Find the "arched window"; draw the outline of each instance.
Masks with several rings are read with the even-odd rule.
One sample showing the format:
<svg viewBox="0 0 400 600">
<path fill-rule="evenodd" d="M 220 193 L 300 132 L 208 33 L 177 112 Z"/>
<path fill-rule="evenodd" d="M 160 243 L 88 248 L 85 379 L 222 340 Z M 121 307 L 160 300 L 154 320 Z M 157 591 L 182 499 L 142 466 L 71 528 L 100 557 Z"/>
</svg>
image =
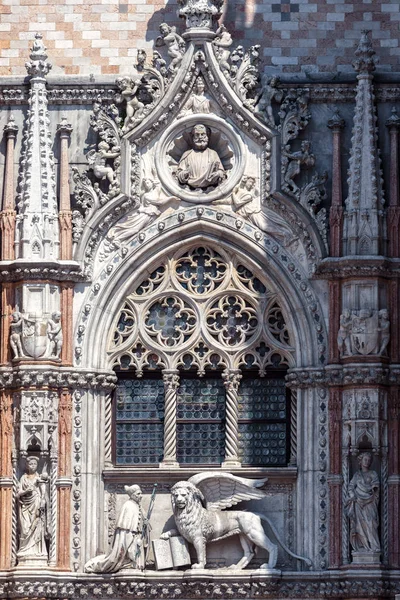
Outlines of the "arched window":
<svg viewBox="0 0 400 600">
<path fill-rule="evenodd" d="M 289 438 L 288 431 L 289 413 L 285 383 L 285 371 L 293 362 L 293 349 L 279 299 L 266 282 L 233 254 L 206 245 L 179 252 L 167 258 L 137 285 L 125 301 L 117 318 L 109 347 L 110 359 L 119 377 L 114 402 L 115 441 L 114 458 L 116 465 L 154 465 L 161 463 L 207 466 L 231 465 L 287 466 Z"/>
</svg>

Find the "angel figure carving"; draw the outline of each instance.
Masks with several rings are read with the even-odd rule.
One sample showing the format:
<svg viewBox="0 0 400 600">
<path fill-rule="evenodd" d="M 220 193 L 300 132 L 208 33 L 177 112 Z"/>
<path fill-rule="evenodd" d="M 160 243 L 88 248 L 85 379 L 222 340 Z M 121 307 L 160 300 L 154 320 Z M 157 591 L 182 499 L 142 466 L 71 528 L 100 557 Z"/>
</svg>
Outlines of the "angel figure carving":
<svg viewBox="0 0 400 600">
<path fill-rule="evenodd" d="M 107 179 L 112 187 L 115 181 L 115 173 L 113 168 L 107 165 L 107 159 L 116 159 L 120 153 L 120 149 L 116 147 L 111 150 L 108 141 L 101 140 L 98 145 L 98 151 L 94 150 L 89 151 L 86 156 L 88 162 L 93 170 L 95 177 L 101 180 Z"/>
<path fill-rule="evenodd" d="M 231 565 L 231 569 L 244 569 L 254 557 L 256 546 L 267 550 L 269 554 L 268 562 L 261 565 L 260 569 L 269 570 L 276 568 L 278 546 L 270 540 L 263 530 L 262 521 L 267 522 L 278 542 L 287 553 L 311 566 L 311 561 L 290 551 L 279 538 L 278 533 L 272 523 L 265 515 L 246 511 L 225 511 L 225 509 L 244 501 L 263 498 L 267 495 L 262 489 L 268 479 L 251 480 L 226 473 L 204 472 L 193 476 L 187 481 L 178 482 L 171 488 L 171 501 L 177 529 L 165 532 L 161 537 L 165 539 L 181 534 L 186 540 L 194 545 L 198 562 L 192 565 L 192 569 L 204 569 L 206 564 L 206 549 L 207 543 L 221 540 L 238 534 L 244 554 L 237 564 Z"/>
</svg>

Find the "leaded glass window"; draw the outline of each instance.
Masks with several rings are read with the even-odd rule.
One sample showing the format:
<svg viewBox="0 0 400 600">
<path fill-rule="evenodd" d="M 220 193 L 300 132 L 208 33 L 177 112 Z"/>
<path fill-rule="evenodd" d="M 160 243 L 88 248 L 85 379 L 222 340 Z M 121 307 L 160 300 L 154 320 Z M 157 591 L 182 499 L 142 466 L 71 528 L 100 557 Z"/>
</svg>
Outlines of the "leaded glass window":
<svg viewBox="0 0 400 600">
<path fill-rule="evenodd" d="M 115 393 L 115 461 L 117 465 L 134 465 L 157 464 L 162 460 L 163 452 L 164 385 L 162 379 L 152 378 L 144 378 L 142 379 L 120 379 L 117 385 Z"/>
<path fill-rule="evenodd" d="M 260 378 L 256 376 L 244 376 L 239 388 L 239 453 L 242 464 L 256 466 L 286 466 L 288 462 L 288 404 L 284 376 Z"/>
<path fill-rule="evenodd" d="M 199 464 L 216 465 L 221 464 L 224 458 L 225 442 L 224 424 L 225 410 L 225 390 L 222 379 L 214 377 L 192 378 L 186 376 L 181 378 L 180 386 L 177 395 L 177 457 L 179 462 L 183 464 Z"/>
</svg>

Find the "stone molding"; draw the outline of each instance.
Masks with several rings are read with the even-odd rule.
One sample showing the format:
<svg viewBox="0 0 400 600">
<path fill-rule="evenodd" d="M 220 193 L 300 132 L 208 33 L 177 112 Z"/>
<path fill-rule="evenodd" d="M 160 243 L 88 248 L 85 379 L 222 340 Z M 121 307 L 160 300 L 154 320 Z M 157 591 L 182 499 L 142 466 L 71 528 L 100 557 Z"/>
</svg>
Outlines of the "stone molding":
<svg viewBox="0 0 400 600">
<path fill-rule="evenodd" d="M 35 575 L 35 581 L 29 580 L 31 572 L 24 572 L 20 569 L 0 574 L 0 598 L 147 598 L 173 599 L 178 598 L 241 598 L 246 599 L 269 598 L 288 598 L 295 599 L 339 597 L 343 599 L 365 598 L 391 598 L 400 591 L 400 575 L 387 575 L 381 570 L 368 570 L 368 577 L 364 569 L 360 568 L 349 571 L 332 570 L 322 578 L 319 573 L 303 572 L 299 582 L 299 572 L 285 571 L 282 577 L 279 571 L 274 574 L 264 575 L 256 569 L 238 573 L 225 571 L 207 572 L 206 576 L 192 571 L 161 573 L 150 571 L 139 574 L 132 572 L 119 575 L 103 576 L 79 573 L 57 574 L 51 571 L 41 571 L 40 575 Z"/>
<path fill-rule="evenodd" d="M 0 369 L 0 388 L 10 388 L 47 387 L 55 389 L 64 388 L 99 389 L 105 390 L 114 389 L 117 379 L 114 371 L 94 371 L 82 370 L 74 368 L 58 368 L 47 365 L 43 365 L 43 367 L 26 365 L 25 367 L 7 368 Z"/>
<path fill-rule="evenodd" d="M 17 260 L 15 261 L 0 261 L 0 281 L 14 282 L 32 280 L 39 280 L 74 281 L 79 282 L 88 280 L 78 262 L 74 261 L 62 261 L 64 262 L 42 260 L 44 261 L 31 261 Z"/>
<path fill-rule="evenodd" d="M 300 388 L 321 387 L 363 385 L 400 385 L 400 365 L 386 365 L 382 363 L 369 364 L 353 362 L 353 364 L 341 365 L 328 365 L 324 368 L 319 369 L 314 367 L 293 369 L 290 369 L 286 377 L 287 386 L 292 389 Z"/>
<path fill-rule="evenodd" d="M 376 257 L 368 257 L 368 262 L 364 259 L 344 257 L 331 257 L 323 259 L 316 267 L 312 277 L 315 279 L 322 279 L 331 280 L 346 279 L 352 277 L 373 277 L 396 278 L 400 277 L 400 263 L 399 259 L 390 259 L 382 256 Z"/>
</svg>

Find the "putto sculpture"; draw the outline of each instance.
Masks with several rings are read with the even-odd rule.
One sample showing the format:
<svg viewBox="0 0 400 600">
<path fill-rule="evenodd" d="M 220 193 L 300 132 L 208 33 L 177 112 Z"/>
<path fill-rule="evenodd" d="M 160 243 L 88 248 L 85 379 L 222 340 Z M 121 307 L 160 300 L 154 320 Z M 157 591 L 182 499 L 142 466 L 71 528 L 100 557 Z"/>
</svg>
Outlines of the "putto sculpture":
<svg viewBox="0 0 400 600">
<path fill-rule="evenodd" d="M 178 165 L 175 175 L 180 184 L 187 187 L 192 190 L 198 190 L 204 192 L 212 190 L 223 181 L 226 179 L 226 172 L 219 156 L 217 152 L 209 147 L 210 130 L 203 124 L 198 123 L 194 126 L 191 132 L 192 148 L 183 153 Z"/>
<path fill-rule="evenodd" d="M 254 480 L 238 477 L 228 473 L 218 473 L 206 472 L 192 476 L 188 481 L 180 481 L 173 486 L 171 492 L 171 501 L 177 529 L 165 532 L 161 537 L 165 539 L 179 534 L 194 545 L 198 562 L 192 565 L 192 569 L 204 569 L 206 565 L 206 546 L 208 542 L 220 540 L 238 534 L 244 554 L 237 564 L 230 567 L 236 569 L 244 569 L 255 555 L 255 546 L 269 551 L 269 562 L 261 565 L 261 569 L 274 569 L 277 561 L 278 546 L 270 540 L 263 530 L 262 521 L 266 521 L 283 549 L 292 556 L 311 566 L 311 560 L 296 555 L 283 544 L 274 525 L 265 515 L 242 511 L 225 511 L 223 510 L 244 501 L 264 498 L 266 494 L 262 489 L 268 479 Z"/>
</svg>

